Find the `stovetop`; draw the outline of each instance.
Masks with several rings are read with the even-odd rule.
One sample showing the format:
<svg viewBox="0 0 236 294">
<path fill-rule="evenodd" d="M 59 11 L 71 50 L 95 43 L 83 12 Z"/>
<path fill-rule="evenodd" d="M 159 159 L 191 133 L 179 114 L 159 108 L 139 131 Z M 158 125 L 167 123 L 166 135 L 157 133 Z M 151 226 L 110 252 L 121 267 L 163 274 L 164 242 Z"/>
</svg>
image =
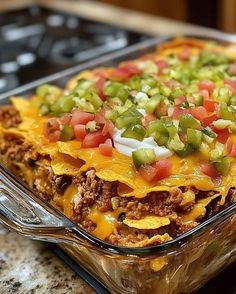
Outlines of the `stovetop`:
<svg viewBox="0 0 236 294">
<path fill-rule="evenodd" d="M 33 6 L 25 9 L 0 14 L 0 93 L 2 93 L 29 82 L 65 69 L 99 56 L 131 45 L 141 41 L 149 36 L 144 35 L 120 28 L 107 24 L 100 23 L 58 11 L 39 7 L 40 6 Z"/>
</svg>

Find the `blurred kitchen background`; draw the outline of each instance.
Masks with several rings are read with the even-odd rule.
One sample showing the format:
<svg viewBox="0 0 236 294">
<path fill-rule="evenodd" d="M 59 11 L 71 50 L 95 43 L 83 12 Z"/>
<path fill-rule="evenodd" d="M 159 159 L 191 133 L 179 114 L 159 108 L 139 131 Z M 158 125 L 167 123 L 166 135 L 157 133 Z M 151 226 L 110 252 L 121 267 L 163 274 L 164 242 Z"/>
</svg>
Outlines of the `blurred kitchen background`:
<svg viewBox="0 0 236 294">
<path fill-rule="evenodd" d="M 140 0 L 98 0 L 101 2 L 118 6 L 126 8 L 133 10 L 147 13 L 172 19 L 180 21 L 188 22 L 194 24 L 214 28 L 228 32 L 236 32 L 236 1 L 234 0 L 165 0 L 146 0 L 148 1 Z"/>
</svg>

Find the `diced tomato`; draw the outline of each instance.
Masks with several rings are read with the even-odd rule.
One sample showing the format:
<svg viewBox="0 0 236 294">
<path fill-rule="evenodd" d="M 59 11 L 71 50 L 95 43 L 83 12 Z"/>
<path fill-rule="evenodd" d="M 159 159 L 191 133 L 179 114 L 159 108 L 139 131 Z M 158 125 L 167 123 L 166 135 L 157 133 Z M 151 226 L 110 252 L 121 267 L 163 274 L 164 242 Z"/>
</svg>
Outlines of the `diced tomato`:
<svg viewBox="0 0 236 294">
<path fill-rule="evenodd" d="M 236 147 L 234 144 L 231 150 L 230 155 L 230 156 L 236 158 Z"/>
<path fill-rule="evenodd" d="M 95 114 L 95 118 L 94 119 L 97 124 L 105 124 L 106 120 L 105 118 L 106 110 L 105 108 L 102 108 L 100 111 Z"/>
<path fill-rule="evenodd" d="M 217 134 L 217 139 L 216 137 L 217 141 L 218 141 L 223 144 L 225 144 L 227 141 L 230 135 L 228 128 L 222 129 L 218 129 L 214 127 L 212 128 L 215 133 Z"/>
<path fill-rule="evenodd" d="M 156 174 L 154 180 L 158 180 L 156 181 L 169 177 L 171 175 L 172 163 L 169 159 L 161 159 L 157 161 L 153 164 L 153 165 L 156 170 Z"/>
<path fill-rule="evenodd" d="M 186 100 L 190 103 L 195 104 L 196 102 L 196 101 L 195 97 L 191 96 L 187 96 Z"/>
<path fill-rule="evenodd" d="M 113 136 L 114 128 L 115 127 L 112 121 L 108 120 L 109 121 L 106 121 L 103 127 L 102 131 L 102 135 L 105 136 L 111 136 L 111 137 Z"/>
<path fill-rule="evenodd" d="M 158 107 L 158 114 L 159 112 L 162 116 L 166 116 L 168 112 L 168 110 L 167 106 L 163 103 Z"/>
<path fill-rule="evenodd" d="M 96 85 L 98 92 L 99 97 L 104 101 L 105 101 L 107 97 L 103 94 L 103 90 L 106 80 L 106 78 L 104 77 L 100 77 L 98 81 L 97 80 Z"/>
<path fill-rule="evenodd" d="M 74 126 L 74 131 L 76 140 L 82 141 L 86 135 L 87 134 L 85 125 L 79 124 Z"/>
<path fill-rule="evenodd" d="M 146 180 L 150 182 L 153 181 L 158 181 L 165 178 L 169 177 L 171 174 L 172 164 L 170 160 L 168 159 L 161 159 L 151 165 L 143 165 L 139 170 L 140 173 L 142 177 Z"/>
<path fill-rule="evenodd" d="M 104 79 L 108 78 L 108 74 L 107 70 L 103 67 L 99 67 L 101 68 L 98 68 L 94 70 L 94 74 L 100 78 L 106 78 Z"/>
<path fill-rule="evenodd" d="M 144 127 L 147 127 L 151 122 L 156 120 L 156 117 L 154 115 L 150 114 L 151 115 L 147 115 L 141 119 L 142 123 Z"/>
<path fill-rule="evenodd" d="M 210 95 L 212 94 L 215 88 L 215 83 L 209 80 L 206 80 L 199 82 L 198 86 L 200 90 L 207 90 Z"/>
<path fill-rule="evenodd" d="M 98 132 L 89 133 L 85 136 L 83 141 L 82 142 L 82 147 L 85 148 L 93 148 L 97 147 L 101 144 L 105 142 L 108 137 L 107 136 L 103 136 L 101 131 L 96 131 Z"/>
<path fill-rule="evenodd" d="M 159 70 L 159 73 L 163 73 L 163 70 L 169 66 L 167 61 L 165 60 L 158 60 L 155 62 Z"/>
<path fill-rule="evenodd" d="M 212 125 L 212 122 L 218 119 L 218 116 L 214 113 L 211 114 L 206 117 L 201 119 L 201 121 L 202 121 L 204 125 L 209 126 L 211 123 Z"/>
<path fill-rule="evenodd" d="M 200 163 L 200 168 L 201 172 L 208 176 L 212 178 L 216 178 L 218 177 L 218 173 L 216 169 L 213 164 L 209 163 L 202 163 L 201 165 Z"/>
<path fill-rule="evenodd" d="M 182 105 L 183 102 L 186 101 L 186 97 L 184 96 L 180 96 L 176 98 L 175 98 L 174 102 L 176 106 L 178 106 Z"/>
<path fill-rule="evenodd" d="M 217 102 L 211 99 L 206 99 L 204 98 L 203 102 L 203 106 L 207 111 L 212 112 L 216 111 L 217 103 Z"/>
<path fill-rule="evenodd" d="M 113 70 L 112 74 L 111 75 L 112 79 L 118 80 L 121 81 L 125 81 L 127 80 L 134 75 L 138 75 L 142 72 L 141 71 L 136 65 L 131 63 L 127 63 L 127 64 L 121 66 Z"/>
<path fill-rule="evenodd" d="M 165 86 L 170 87 L 168 88 L 172 88 L 172 87 L 177 85 L 180 84 L 176 81 L 174 80 L 170 80 L 165 82 L 164 81 Z"/>
<path fill-rule="evenodd" d="M 183 48 L 183 50 L 177 54 L 177 56 L 181 61 L 185 61 L 189 60 L 189 59 L 191 56 L 191 52 L 189 48 L 188 47 L 184 47 L 186 48 Z"/>
<path fill-rule="evenodd" d="M 236 63 L 235 62 L 231 64 L 230 64 L 228 69 L 228 73 L 231 75 L 236 75 Z"/>
<path fill-rule="evenodd" d="M 71 126 L 74 126 L 78 124 L 84 124 L 84 125 L 88 123 L 90 121 L 94 120 L 95 116 L 94 114 L 78 110 L 74 110 L 72 113 L 72 117 L 70 123 Z"/>
<path fill-rule="evenodd" d="M 102 155 L 107 156 L 112 156 L 112 152 L 113 148 L 111 139 L 108 139 L 105 141 L 106 142 L 99 145 L 99 150 Z"/>
<path fill-rule="evenodd" d="M 236 94 L 236 82 L 226 78 L 225 77 L 224 82 L 228 87 L 229 85 L 229 88 L 233 94 Z"/>
<path fill-rule="evenodd" d="M 154 167 L 151 165 L 142 165 L 139 170 L 139 172 L 144 179 L 149 182 L 152 182 L 155 177 L 157 172 L 155 167 Z"/>
<path fill-rule="evenodd" d="M 60 140 L 60 136 L 61 132 L 60 129 L 60 125 L 57 119 L 56 118 L 52 118 L 50 119 L 44 123 L 43 132 L 46 139 L 50 142 L 55 142 Z"/>
<path fill-rule="evenodd" d="M 202 106 L 196 106 L 198 107 L 190 108 L 189 110 L 190 114 L 194 116 L 196 119 L 201 120 L 207 117 L 208 115 L 208 113 L 206 109 Z"/>
<path fill-rule="evenodd" d="M 229 155 L 230 154 L 233 147 L 233 142 L 231 138 L 229 137 L 226 142 L 226 146 L 227 154 Z"/>
<path fill-rule="evenodd" d="M 66 124 L 69 125 L 71 120 L 72 116 L 71 114 L 65 114 L 61 116 L 60 119 L 60 120 L 62 124 Z"/>
<path fill-rule="evenodd" d="M 185 133 L 181 133 L 179 136 L 181 141 L 185 144 L 187 144 L 187 134 Z"/>
<path fill-rule="evenodd" d="M 172 114 L 173 119 L 178 119 L 181 115 L 188 114 L 188 109 L 176 108 L 178 107 L 176 107 L 173 112 L 173 116 Z"/>
<path fill-rule="evenodd" d="M 209 100 L 210 96 L 208 90 L 204 89 L 200 91 L 202 95 L 204 100 Z"/>
<path fill-rule="evenodd" d="M 224 81 L 225 84 L 230 86 L 235 89 L 236 89 L 236 81 L 231 80 L 227 78 L 225 78 Z"/>
</svg>

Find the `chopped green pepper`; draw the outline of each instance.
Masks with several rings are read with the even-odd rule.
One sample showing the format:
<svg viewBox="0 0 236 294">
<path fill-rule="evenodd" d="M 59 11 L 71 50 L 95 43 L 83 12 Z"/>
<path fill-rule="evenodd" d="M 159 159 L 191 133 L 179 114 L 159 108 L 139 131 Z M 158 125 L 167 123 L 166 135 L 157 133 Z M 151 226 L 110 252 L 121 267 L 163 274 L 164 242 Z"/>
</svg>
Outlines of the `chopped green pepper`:
<svg viewBox="0 0 236 294">
<path fill-rule="evenodd" d="M 202 132 L 198 130 L 188 128 L 187 131 L 187 140 L 188 144 L 192 146 L 193 148 L 198 149 L 199 149 L 200 146 L 202 141 Z"/>
<path fill-rule="evenodd" d="M 51 111 L 57 116 L 64 113 L 70 112 L 75 106 L 75 101 L 73 99 L 73 95 L 69 95 L 67 96 L 63 96 L 58 99 L 51 107 Z"/>
<path fill-rule="evenodd" d="M 218 135 L 209 128 L 203 128 L 202 131 L 204 134 L 210 137 L 215 139 L 217 136 Z"/>
<path fill-rule="evenodd" d="M 142 149 L 137 149 L 137 150 L 132 152 L 132 159 L 135 166 L 138 170 L 141 166 L 141 165 L 150 164 L 154 162 L 156 158 L 156 156 L 153 148 L 140 148 Z"/>
<path fill-rule="evenodd" d="M 197 129 L 201 127 L 201 123 L 190 114 L 183 114 L 185 115 L 181 115 L 179 119 L 179 126 L 184 130 L 188 128 L 192 128 L 195 129 L 195 128 Z"/>
<path fill-rule="evenodd" d="M 63 125 L 60 136 L 60 140 L 63 141 L 67 141 L 72 140 L 74 136 L 74 132 L 73 128 L 67 125 Z"/>
<path fill-rule="evenodd" d="M 152 96 L 146 104 L 145 107 L 146 112 L 149 114 L 150 114 L 154 113 L 156 109 L 161 102 L 162 98 L 161 99 L 161 95 L 157 94 L 153 96 Z"/>
<path fill-rule="evenodd" d="M 36 89 L 36 95 L 41 97 L 45 97 L 44 98 L 48 95 L 54 95 L 58 97 L 62 92 L 60 88 L 49 84 L 45 84 L 38 86 Z"/>
<path fill-rule="evenodd" d="M 131 126 L 126 129 L 121 135 L 121 137 L 123 137 L 135 139 L 141 141 L 143 140 L 146 133 L 146 131 L 144 127 L 138 124 Z"/>
<path fill-rule="evenodd" d="M 217 170 L 220 174 L 224 176 L 227 175 L 228 172 L 230 168 L 231 163 L 233 159 L 230 157 L 226 157 L 228 156 L 221 158 L 221 160 L 218 160 L 220 161 L 214 163 Z"/>
<path fill-rule="evenodd" d="M 113 97 L 117 97 L 121 99 L 123 103 L 127 100 L 129 93 L 129 92 L 126 88 L 124 84 L 116 82 L 111 82 L 106 84 L 103 90 L 103 94 L 107 96 Z"/>
<path fill-rule="evenodd" d="M 142 114 L 134 107 L 130 107 L 130 108 L 121 114 L 116 120 L 116 125 L 119 129 L 122 128 L 126 127 L 130 125 L 132 125 L 139 124 L 141 120 Z"/>
<path fill-rule="evenodd" d="M 222 119 L 234 121 L 234 116 L 232 112 L 228 107 L 226 104 L 227 103 L 220 103 L 219 114 Z"/>
</svg>

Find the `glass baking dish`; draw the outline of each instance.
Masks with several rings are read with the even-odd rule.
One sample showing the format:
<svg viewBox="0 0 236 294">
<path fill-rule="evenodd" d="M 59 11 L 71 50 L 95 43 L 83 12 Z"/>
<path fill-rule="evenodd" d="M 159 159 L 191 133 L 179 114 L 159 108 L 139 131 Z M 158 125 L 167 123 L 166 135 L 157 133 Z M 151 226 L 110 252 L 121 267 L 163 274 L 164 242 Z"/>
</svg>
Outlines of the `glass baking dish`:
<svg viewBox="0 0 236 294">
<path fill-rule="evenodd" d="M 66 252 L 96 278 L 112 293 L 158 293 L 162 294 L 179 293 L 189 293 L 199 288 L 208 280 L 236 259 L 236 204 L 229 207 L 176 239 L 160 245 L 142 248 L 130 248 L 112 245 L 98 239 L 77 226 L 49 204 L 30 190 L 0 164 L 0 220 L 8 228 L 33 239 L 55 242 Z M 151 51 L 168 38 L 150 39 L 139 44 L 86 63 L 60 73 L 42 79 L 4 94 L 0 96 L 0 104 L 7 104 L 9 96 L 30 95 L 37 85 L 50 82 L 62 86 L 76 73 L 83 70 L 99 66 L 112 66 L 123 60 L 134 58 Z M 236 36 L 215 32 L 210 38 L 222 42 L 236 42 Z"/>
</svg>

